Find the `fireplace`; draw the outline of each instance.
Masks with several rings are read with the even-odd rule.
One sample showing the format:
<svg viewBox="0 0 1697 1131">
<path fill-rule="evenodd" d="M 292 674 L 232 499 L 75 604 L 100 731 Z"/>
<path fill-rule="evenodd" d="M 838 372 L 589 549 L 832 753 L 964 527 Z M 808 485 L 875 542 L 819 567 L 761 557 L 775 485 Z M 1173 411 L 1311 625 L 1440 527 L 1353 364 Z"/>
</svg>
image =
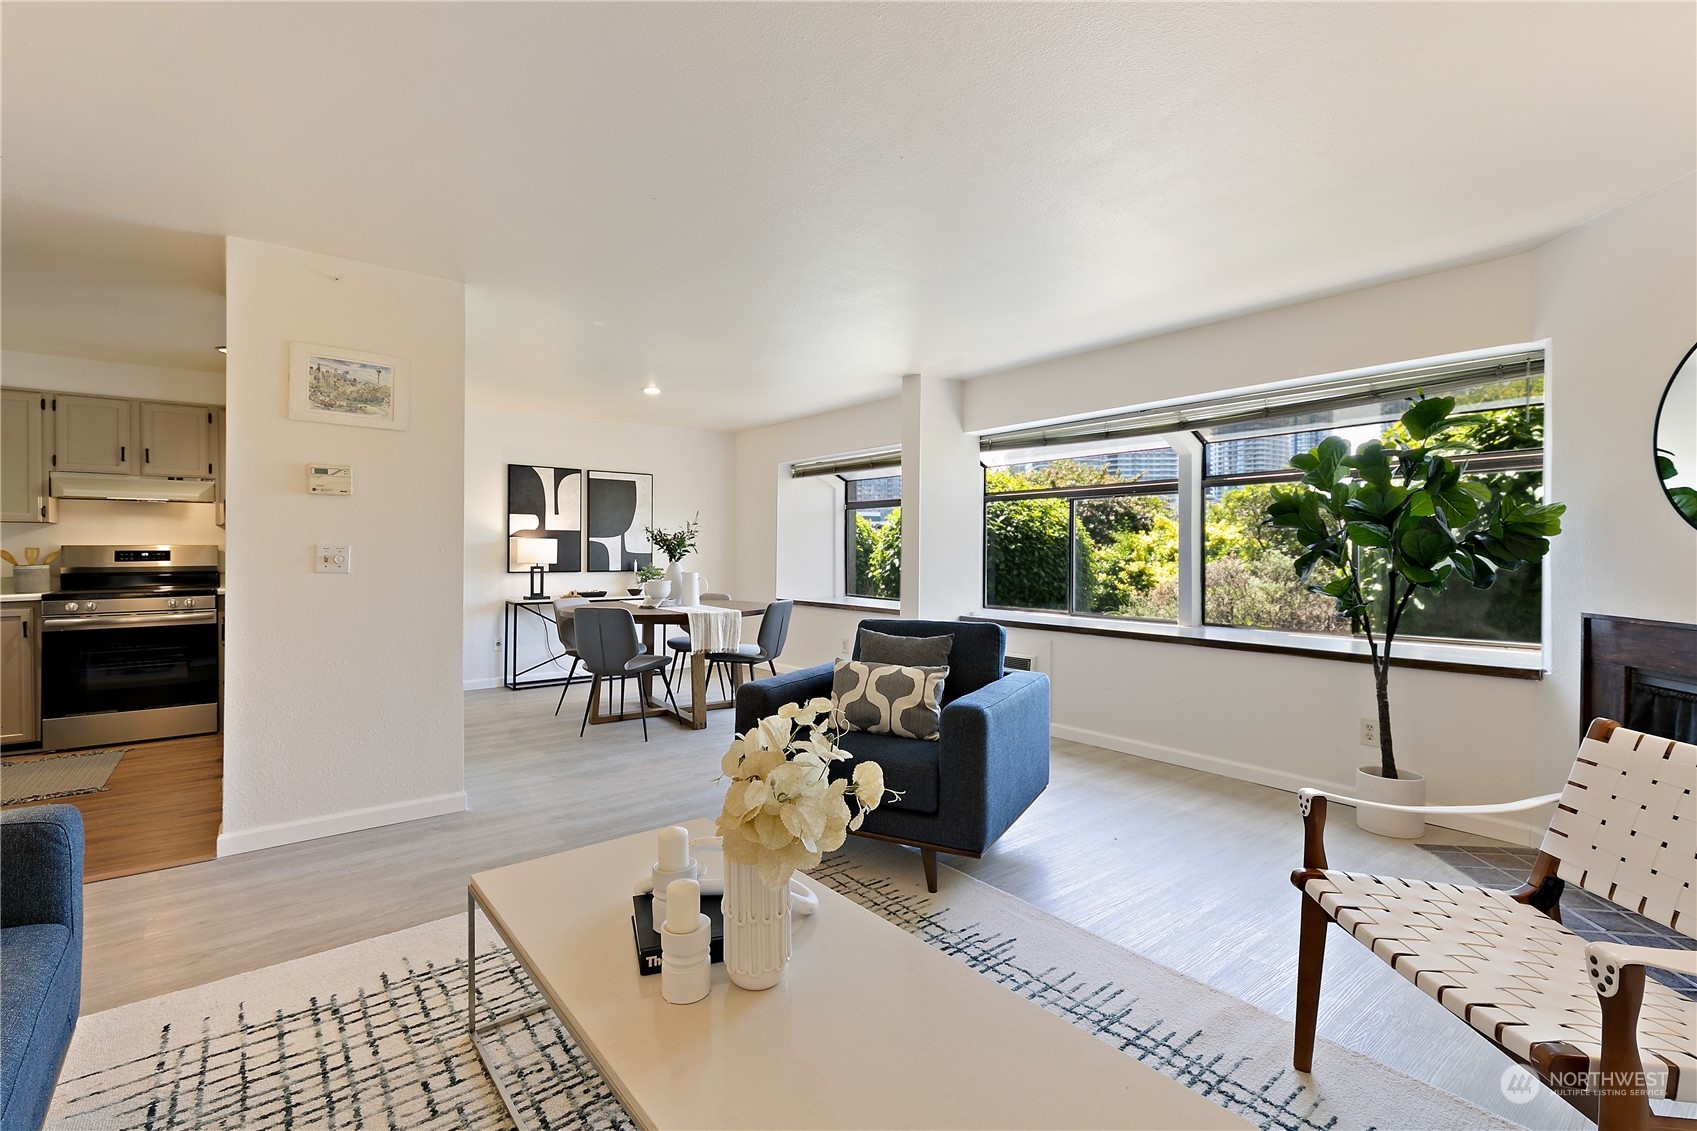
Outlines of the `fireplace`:
<svg viewBox="0 0 1697 1131">
<path fill-rule="evenodd" d="M 1582 615 L 1582 646 L 1581 733 L 1597 716 L 1613 719 L 1630 728 L 1689 743 L 1697 743 L 1697 625 L 1682 624 L 1586 613 Z"/>
</svg>

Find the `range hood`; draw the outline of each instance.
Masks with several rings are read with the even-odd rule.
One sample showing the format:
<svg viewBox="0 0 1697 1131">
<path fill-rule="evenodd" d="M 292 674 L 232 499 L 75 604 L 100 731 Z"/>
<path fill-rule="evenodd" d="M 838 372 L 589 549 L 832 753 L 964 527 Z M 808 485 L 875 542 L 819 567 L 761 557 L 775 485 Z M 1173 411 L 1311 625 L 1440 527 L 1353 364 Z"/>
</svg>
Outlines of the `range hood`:
<svg viewBox="0 0 1697 1131">
<path fill-rule="evenodd" d="M 181 479 L 106 473 L 51 472 L 50 477 L 50 495 L 55 498 L 158 502 L 185 502 L 210 503 L 215 501 L 216 480 L 210 479 L 186 478 Z"/>
</svg>

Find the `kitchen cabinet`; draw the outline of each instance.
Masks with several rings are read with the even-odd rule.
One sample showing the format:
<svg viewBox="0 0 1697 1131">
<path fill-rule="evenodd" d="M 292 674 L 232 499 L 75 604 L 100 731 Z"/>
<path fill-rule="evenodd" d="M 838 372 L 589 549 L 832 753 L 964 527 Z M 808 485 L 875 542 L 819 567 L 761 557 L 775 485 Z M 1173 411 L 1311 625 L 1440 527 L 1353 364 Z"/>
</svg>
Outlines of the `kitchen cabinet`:
<svg viewBox="0 0 1697 1131">
<path fill-rule="evenodd" d="M 132 429 L 135 402 L 128 399 L 67 394 L 53 394 L 54 432 L 53 470 L 104 473 L 131 473 L 136 469 L 135 450 Z"/>
<path fill-rule="evenodd" d="M 168 403 L 142 402 L 138 405 L 141 457 L 139 468 L 140 474 L 153 476 L 207 478 L 213 474 L 212 438 L 213 413 L 204 406 Z"/>
<path fill-rule="evenodd" d="M 51 506 L 48 495 L 43 425 L 46 394 L 13 389 L 0 391 L 0 497 L 0 521 L 41 523 L 51 519 Z"/>
<path fill-rule="evenodd" d="M 31 602 L 10 602 L 0 605 L 0 743 L 7 745 L 38 742 L 40 738 L 39 635 L 39 603 Z"/>
</svg>

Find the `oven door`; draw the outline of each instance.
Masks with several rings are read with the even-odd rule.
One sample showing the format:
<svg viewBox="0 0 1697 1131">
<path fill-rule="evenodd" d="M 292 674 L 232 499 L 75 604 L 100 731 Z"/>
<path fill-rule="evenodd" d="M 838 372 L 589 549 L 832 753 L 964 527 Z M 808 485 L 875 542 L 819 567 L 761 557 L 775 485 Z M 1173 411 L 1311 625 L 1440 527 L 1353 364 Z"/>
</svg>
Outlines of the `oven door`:
<svg viewBox="0 0 1697 1131">
<path fill-rule="evenodd" d="M 42 703 L 44 720 L 106 713 L 151 711 L 209 706 L 216 712 L 219 666 L 216 613 L 210 609 L 203 613 L 45 618 L 42 624 Z"/>
</svg>

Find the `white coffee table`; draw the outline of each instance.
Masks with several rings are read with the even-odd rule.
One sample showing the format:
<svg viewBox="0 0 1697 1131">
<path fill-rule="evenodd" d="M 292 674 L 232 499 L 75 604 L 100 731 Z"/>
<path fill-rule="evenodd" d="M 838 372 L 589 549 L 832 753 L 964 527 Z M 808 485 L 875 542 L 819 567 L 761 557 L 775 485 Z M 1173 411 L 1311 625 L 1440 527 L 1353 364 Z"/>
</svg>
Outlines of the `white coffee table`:
<svg viewBox="0 0 1697 1131">
<path fill-rule="evenodd" d="M 485 1065 L 518 1125 L 520 1115 L 484 1053 L 481 1035 L 540 1008 L 553 1008 L 638 1123 L 649 1128 L 1244 1128 L 1250 1124 L 936 950 L 824 885 L 807 881 L 820 900 L 816 915 L 795 920 L 794 955 L 781 985 L 755 993 L 731 986 L 721 965 L 713 966 L 713 992 L 689 1006 L 669 1005 L 660 996 L 660 977 L 638 975 L 630 923 L 632 885 L 656 857 L 656 835 L 650 832 L 472 875 L 468 895 L 471 955 L 468 1024 Z M 476 1019 L 475 922 L 480 908 L 541 990 L 547 1005 L 479 1024 Z M 689 822 L 693 837 L 712 836 L 711 820 Z"/>
</svg>

